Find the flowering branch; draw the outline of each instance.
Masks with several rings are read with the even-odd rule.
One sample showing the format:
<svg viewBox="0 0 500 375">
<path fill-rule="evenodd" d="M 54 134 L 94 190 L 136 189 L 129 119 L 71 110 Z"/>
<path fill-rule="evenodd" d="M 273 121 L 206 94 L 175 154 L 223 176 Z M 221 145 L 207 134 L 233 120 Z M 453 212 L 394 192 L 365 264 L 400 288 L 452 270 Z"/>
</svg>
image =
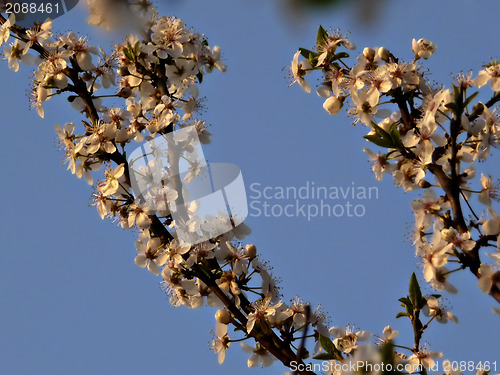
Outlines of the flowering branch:
<svg viewBox="0 0 500 375">
<path fill-rule="evenodd" d="M 373 338 L 371 333 L 343 327 L 325 328 L 325 315 L 297 298 L 287 304 L 283 302 L 268 267 L 259 260 L 256 247 L 251 244 L 244 246 L 240 241 L 250 230 L 243 225 L 235 226 L 233 220 L 220 217 L 205 221 L 191 215 L 198 208 L 183 198 L 182 187 L 201 173 L 198 160 L 192 157 L 195 139 L 187 136 L 174 145 L 172 134 L 193 127 L 201 143 L 209 143 L 210 134 L 204 122 L 192 119 L 200 105 L 198 85 L 213 68 L 225 71 L 218 47 L 210 48 L 204 36 L 186 28 L 182 21 L 171 17 L 160 17 L 148 1 L 90 0 L 90 23 L 107 28 L 118 26 L 124 14 L 135 14 L 133 25 L 139 35 L 131 34 L 109 54 L 88 44 L 87 40 L 72 33 L 54 38 L 50 19 L 27 30 L 16 26 L 13 17 L 0 16 L 0 46 L 14 38 L 3 50 L 11 70 L 19 71 L 19 62 L 29 65 L 36 61 L 32 93 L 33 104 L 40 116 L 44 116 L 43 103 L 57 95 L 68 93 L 71 105 L 85 116 L 79 130 L 73 122 L 55 128 L 64 148 L 69 170 L 94 188 L 94 203 L 101 218 L 114 220 L 124 229 L 138 229 L 136 264 L 163 278 L 162 284 L 173 306 L 201 307 L 205 304 L 217 308 L 213 347 L 221 364 L 232 342 L 240 342 L 243 350 L 251 354 L 248 367 L 267 366 L 277 359 L 297 374 L 314 374 L 317 368 L 305 359 L 326 360 L 333 366 L 364 362 L 357 372 L 366 374 L 368 364 L 404 365 L 399 373 L 426 373 L 434 358 L 443 356 L 420 346 L 422 335 L 432 321 L 444 322 L 457 319 L 441 306 L 439 295 L 422 296 L 415 275 L 411 278 L 408 296 L 400 299 L 405 310 L 397 317 L 409 317 L 414 333 L 414 347 L 393 344 L 398 333 L 387 326 L 378 341 L 362 343 Z M 401 185 L 429 187 L 418 171 L 410 170 L 416 164 L 434 174 L 442 183 L 445 194 L 436 204 L 427 202 L 419 217 L 422 246 L 435 246 L 435 242 L 426 242 L 426 231 L 432 223 L 444 242 L 431 263 L 431 279 L 444 285 L 448 274 L 443 267 L 435 264 L 454 255 L 464 267 L 475 268 L 467 263 L 466 251 L 473 254 L 497 239 L 493 220 L 468 224 L 484 234 L 475 242 L 466 238 L 468 227 L 461 214 L 460 196 L 468 190 L 452 188 L 453 183 L 461 183 L 464 176 L 458 171 L 462 147 L 476 139 L 459 140 L 461 130 L 449 131 L 454 140 L 421 151 L 413 138 L 426 134 L 418 118 L 424 112 L 413 104 L 425 91 L 418 86 L 421 76 L 410 66 L 401 67 L 389 52 L 379 52 L 391 66 L 391 79 L 377 78 L 376 90 L 367 89 L 364 75 L 376 70 L 374 58 L 369 50 L 363 66 L 353 73 L 344 61 L 345 53 L 333 54 L 338 45 L 353 47 L 347 39 L 333 37 L 320 29 L 318 52 L 302 51 L 309 59 L 299 64 L 297 54 L 292 65 L 297 80 L 306 90 L 311 88 L 302 77 L 313 70 L 325 70 L 331 86 L 321 92 L 334 93 L 324 104 L 330 113 L 338 112 L 349 95 L 356 105 L 351 114 L 373 128 L 367 139 L 390 150 L 386 156 L 379 155 L 380 169 L 399 169 Z M 161 165 L 162 185 L 139 193 L 133 189 L 135 172 L 147 179 L 158 166 L 153 161 L 138 171 L 134 170 L 130 145 L 158 137 L 168 141 L 167 165 Z M 379 89 L 383 89 L 400 110 L 400 117 L 378 125 L 371 118 L 378 110 Z M 190 234 L 209 234 L 213 228 L 233 228 L 207 240 L 191 243 L 184 242 L 178 233 L 187 228 Z M 494 291 L 492 269 L 481 263 L 478 272 L 482 290 Z M 104 98 L 119 98 L 125 102 L 122 107 L 107 108 L 103 103 Z M 445 99 L 436 102 L 434 117 L 447 112 Z M 458 170 L 452 173 L 442 159 L 448 151 Z M 189 174 L 180 176 L 181 160 L 188 164 Z M 314 338 L 315 347 L 310 350 L 306 348 L 307 338 Z M 346 83 L 335 82 L 332 77 L 347 77 Z M 479 111 L 469 114 L 477 119 L 485 117 Z M 94 176 L 103 169 L 101 179 L 94 184 Z M 421 321 L 421 313 L 431 318 L 426 324 Z M 173 152 L 174 146 L 182 149 L 180 153 Z M 95 95 L 98 90 L 111 93 Z M 253 348 L 243 341 L 255 342 Z M 490 106 L 499 101 L 493 97 Z M 450 206 L 454 216 L 445 210 Z M 401 82 L 410 83 L 410 90 Z"/>
<path fill-rule="evenodd" d="M 384 173 L 392 174 L 395 184 L 407 191 L 424 189 L 423 197 L 412 202 L 415 219 L 414 237 L 417 253 L 422 259 L 425 280 L 438 290 L 457 291 L 448 281 L 450 273 L 445 265 L 450 261 L 457 261 L 463 269 L 467 269 L 478 278 L 480 288 L 500 303 L 500 270 L 493 271 L 500 263 L 487 264 L 482 253 L 487 247 L 496 246 L 497 252 L 483 254 L 500 260 L 500 220 L 492 205 L 492 201 L 500 201 L 500 185 L 490 177 L 481 176 L 479 191 L 471 190 L 469 183 L 475 176 L 475 162 L 487 159 L 490 155 L 490 149 L 500 144 L 500 119 L 495 106 L 500 100 L 500 63 L 493 61 L 485 66 L 473 80 L 472 73 L 458 75 L 451 90 L 432 86 L 418 61 L 430 57 L 436 48 L 432 42 L 422 39 L 412 41 L 413 62 L 401 61 L 385 48 L 365 48 L 354 66 L 348 67 L 349 54 L 340 49 L 354 49 L 354 45 L 339 33 L 329 33 L 320 26 L 315 51 L 300 48 L 292 60 L 292 73 L 297 83 L 308 93 L 311 89 L 304 77 L 315 71 L 321 71 L 325 79 L 317 91 L 318 95 L 326 98 L 323 108 L 332 115 L 339 113 L 348 97 L 351 102 L 350 115 L 354 117 L 354 124 L 362 123 L 371 130 L 364 138 L 387 151 L 376 154 L 365 148 L 373 163 L 373 170 L 380 181 Z M 481 88 L 489 82 L 494 94 L 484 103 L 475 100 L 481 92 L 469 92 L 474 88 Z M 484 208 L 484 214 L 477 216 L 469 199 L 475 192 Z M 466 220 L 463 201 L 474 217 Z M 436 183 L 431 183 L 424 178 L 434 176 Z M 437 196 L 434 189 L 441 189 L 443 195 Z M 376 123 L 375 117 L 383 119 Z M 305 59 L 298 62 L 301 55 Z"/>
</svg>

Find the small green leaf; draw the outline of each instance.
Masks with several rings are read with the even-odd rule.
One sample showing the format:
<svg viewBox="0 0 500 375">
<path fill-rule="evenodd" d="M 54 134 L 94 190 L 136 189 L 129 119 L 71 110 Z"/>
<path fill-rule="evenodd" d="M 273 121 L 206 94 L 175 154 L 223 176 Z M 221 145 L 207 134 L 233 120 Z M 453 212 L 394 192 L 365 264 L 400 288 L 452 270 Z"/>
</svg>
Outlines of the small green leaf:
<svg viewBox="0 0 500 375">
<path fill-rule="evenodd" d="M 410 300 L 414 306 L 418 309 L 422 308 L 425 305 L 426 301 L 422 296 L 421 290 L 417 279 L 415 273 L 412 273 L 409 286 L 409 296 Z"/>
<path fill-rule="evenodd" d="M 312 357 L 313 359 L 320 360 L 331 360 L 335 359 L 333 355 L 328 353 L 320 353 Z"/>
<path fill-rule="evenodd" d="M 132 61 L 135 61 L 135 57 L 132 53 L 132 51 L 128 48 L 125 47 L 123 50 L 124 53 L 127 58 Z"/>
<path fill-rule="evenodd" d="M 377 145 L 382 147 L 389 148 L 393 148 L 398 147 L 398 144 L 393 140 L 393 136 L 400 141 L 399 133 L 392 135 L 376 124 L 377 123 L 372 122 L 372 126 L 377 134 L 366 135 L 364 138 Z M 395 131 L 397 132 L 397 128 Z"/>
<path fill-rule="evenodd" d="M 299 48 L 300 53 L 304 58 L 308 59 L 311 57 L 309 56 L 313 56 L 317 55 L 317 53 L 313 51 L 303 48 Z"/>
<path fill-rule="evenodd" d="M 412 309 L 413 309 L 413 305 L 409 298 L 407 297 L 402 297 L 404 298 L 400 298 L 399 300 L 402 304 L 402 306 L 407 306 L 411 308 Z"/>
<path fill-rule="evenodd" d="M 320 25 L 318 29 L 316 41 L 317 47 L 319 51 L 320 47 L 320 46 L 324 44 L 328 37 L 328 32 Z"/>
<path fill-rule="evenodd" d="M 450 103 L 445 104 L 445 107 L 449 109 L 453 113 L 456 115 L 460 114 L 461 111 L 459 106 L 455 103 L 454 102 L 450 102 Z"/>
<path fill-rule="evenodd" d="M 348 58 L 350 55 L 346 52 L 340 52 L 338 53 L 333 56 L 333 60 L 343 59 L 344 58 Z"/>
<path fill-rule="evenodd" d="M 319 340 L 321 345 L 326 352 L 332 356 L 333 356 L 333 359 L 341 360 L 343 359 L 342 354 L 335 346 L 330 338 L 320 335 L 319 336 Z"/>
<path fill-rule="evenodd" d="M 404 312 L 400 312 L 396 315 L 396 319 L 403 317 L 407 317 L 409 316 L 408 313 Z"/>
<path fill-rule="evenodd" d="M 464 103 L 464 107 L 467 107 L 470 103 L 479 93 L 480 92 L 476 92 L 474 93 L 467 98 L 466 99 Z"/>
<path fill-rule="evenodd" d="M 335 353 L 336 349 L 336 348 L 331 339 L 325 336 L 319 335 L 319 340 L 321 345 L 325 351 L 331 354 Z"/>
<path fill-rule="evenodd" d="M 318 57 L 320 54 L 310 50 L 302 48 L 299 48 L 299 50 L 301 54 L 311 65 L 312 66 L 316 66 Z"/>
<path fill-rule="evenodd" d="M 386 148 L 391 148 L 393 145 L 392 140 L 390 141 L 379 136 L 375 134 L 371 134 L 373 135 L 365 135 L 364 138 L 378 146 Z"/>
<path fill-rule="evenodd" d="M 393 123 L 391 126 L 389 133 L 390 136 L 393 142 L 396 147 L 402 147 L 403 145 L 400 134 L 398 130 L 397 123 Z"/>
</svg>

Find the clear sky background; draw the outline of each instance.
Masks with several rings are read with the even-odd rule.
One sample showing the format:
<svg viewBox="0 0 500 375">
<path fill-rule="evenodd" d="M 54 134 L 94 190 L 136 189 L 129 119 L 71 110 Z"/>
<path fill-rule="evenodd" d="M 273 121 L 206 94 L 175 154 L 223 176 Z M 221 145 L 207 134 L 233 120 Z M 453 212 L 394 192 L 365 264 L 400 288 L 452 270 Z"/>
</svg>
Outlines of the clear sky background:
<svg viewBox="0 0 500 375">
<path fill-rule="evenodd" d="M 385 1 L 371 25 L 361 24 L 355 11 L 346 6 L 303 16 L 301 23 L 290 19 L 276 1 L 218 1 L 188 0 L 167 3 L 159 8 L 162 15 L 176 15 L 221 47 L 228 72 L 208 75 L 199 92 L 207 98 L 204 118 L 211 124 L 212 144 L 203 148 L 208 161 L 234 163 L 241 168 L 247 188 L 254 182 L 267 186 L 299 187 L 313 181 L 318 186 L 378 186 L 379 198 L 363 202 L 367 211 L 363 218 L 295 218 L 249 217 L 246 222 L 253 231 L 247 242 L 253 242 L 280 279 L 285 302 L 298 295 L 315 306 L 320 303 L 330 318 L 330 325 L 352 324 L 379 334 L 388 323 L 401 332 L 398 344 L 411 344 L 410 322 L 393 318 L 400 309 L 397 299 L 406 294 L 409 277 L 414 270 L 422 279 L 413 248 L 407 239 L 413 223 L 409 203 L 414 196 L 394 187 L 391 177 L 379 183 L 373 175 L 362 148 L 367 146 L 364 126 L 353 127 L 343 114 L 332 118 L 322 108 L 322 99 L 313 94 L 307 95 L 298 87 L 289 88 L 287 73 L 283 71 L 298 47 L 312 47 L 318 24 L 347 32 L 358 47 L 383 45 L 402 58 L 411 59 L 411 38 L 429 38 L 439 46 L 436 54 L 427 63 L 436 81 L 450 82 L 452 74 L 478 68 L 492 57 L 498 58 L 498 44 L 500 4 L 497 0 Z M 264 370 L 246 369 L 247 355 L 236 344 L 228 350 L 226 362 L 219 367 L 216 355 L 207 348 L 215 325 L 213 308 L 192 309 L 171 307 L 153 275 L 133 264 L 135 232 L 120 230 L 112 222 L 101 221 L 94 207 L 89 207 L 91 189 L 60 166 L 63 155 L 56 145 L 53 125 L 81 119 L 61 96 L 45 106 L 46 118 L 41 120 L 29 106 L 27 95 L 30 68 L 22 67 L 20 74 L 11 72 L 4 61 L 0 70 L 2 128 L 0 191 L 2 196 L 0 282 L 0 375 L 160 374 L 277 374 L 286 371 L 280 364 Z M 460 293 L 447 299 L 461 323 L 433 326 L 423 340 L 452 360 L 499 361 L 500 317 L 492 314 L 493 300 L 480 292 L 472 275 L 464 272 L 452 278 Z M 88 33 L 82 3 L 77 9 L 53 22 L 55 31 L 75 30 Z M 99 35 L 92 34 L 92 44 L 99 44 Z"/>
</svg>

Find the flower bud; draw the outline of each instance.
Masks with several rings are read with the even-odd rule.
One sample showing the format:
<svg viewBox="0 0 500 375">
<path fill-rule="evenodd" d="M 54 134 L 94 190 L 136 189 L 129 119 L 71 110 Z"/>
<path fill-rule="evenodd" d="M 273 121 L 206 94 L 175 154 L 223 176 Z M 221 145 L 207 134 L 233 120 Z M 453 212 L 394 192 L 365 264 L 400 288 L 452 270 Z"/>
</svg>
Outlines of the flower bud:
<svg viewBox="0 0 500 375">
<path fill-rule="evenodd" d="M 332 96 L 326 100 L 323 105 L 323 107 L 330 115 L 334 115 L 338 113 L 341 109 L 342 108 L 345 97 L 340 97 Z"/>
<path fill-rule="evenodd" d="M 424 180 L 420 180 L 419 185 L 421 188 L 426 189 L 432 186 L 428 181 Z"/>
<path fill-rule="evenodd" d="M 230 323 L 231 319 L 231 315 L 229 311 L 227 309 L 223 308 L 218 310 L 215 315 L 216 321 L 221 324 L 227 325 Z"/>
<path fill-rule="evenodd" d="M 118 74 L 121 76 L 126 76 L 130 74 L 130 73 L 127 67 L 120 67 L 118 70 Z"/>
<path fill-rule="evenodd" d="M 256 246 L 252 244 L 248 244 L 247 246 L 246 244 L 245 250 L 246 256 L 251 259 L 256 257 L 257 253 Z"/>
<path fill-rule="evenodd" d="M 95 78 L 94 77 L 91 73 L 87 72 L 84 72 L 82 76 L 82 79 L 87 82 L 91 81 Z"/>
<path fill-rule="evenodd" d="M 414 39 L 412 41 L 412 51 L 415 53 L 416 59 L 422 58 L 427 59 L 436 51 L 436 47 L 433 42 L 429 40 L 420 38 L 418 41 Z"/>
<path fill-rule="evenodd" d="M 367 48 L 369 47 L 363 49 L 363 55 L 368 61 L 373 62 L 375 57 L 375 51 L 371 48 Z"/>
<path fill-rule="evenodd" d="M 473 108 L 473 114 L 479 116 L 484 113 L 484 106 L 483 104 L 479 102 L 480 103 L 475 104 Z"/>
<path fill-rule="evenodd" d="M 380 47 L 377 52 L 378 56 L 381 60 L 385 62 L 389 62 L 390 58 L 390 54 L 388 50 L 384 47 Z"/>
<path fill-rule="evenodd" d="M 129 87 L 123 87 L 117 94 L 117 96 L 123 98 L 127 98 L 131 96 L 132 94 L 132 89 Z"/>
</svg>

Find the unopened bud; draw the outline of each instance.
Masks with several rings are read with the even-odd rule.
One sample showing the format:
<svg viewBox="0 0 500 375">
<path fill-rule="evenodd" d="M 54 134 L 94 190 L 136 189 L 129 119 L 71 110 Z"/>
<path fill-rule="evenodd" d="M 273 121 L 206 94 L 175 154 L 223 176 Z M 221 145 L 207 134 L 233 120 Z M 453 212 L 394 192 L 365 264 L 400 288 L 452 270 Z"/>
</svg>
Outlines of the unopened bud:
<svg viewBox="0 0 500 375">
<path fill-rule="evenodd" d="M 381 60 L 385 62 L 389 62 L 390 58 L 390 54 L 388 50 L 384 47 L 380 47 L 378 50 L 378 56 Z"/>
<path fill-rule="evenodd" d="M 120 67 L 118 70 L 118 74 L 121 76 L 126 76 L 130 74 L 130 73 L 127 67 Z"/>
<path fill-rule="evenodd" d="M 215 315 L 216 321 L 221 324 L 227 325 L 230 323 L 231 319 L 231 315 L 229 311 L 227 309 L 223 308 L 218 310 Z"/>
<path fill-rule="evenodd" d="M 480 102 L 475 105 L 474 104 L 473 110 L 473 114 L 478 116 L 482 114 L 484 111 L 484 105 Z"/>
<path fill-rule="evenodd" d="M 375 57 L 375 51 L 371 48 L 366 47 L 363 51 L 363 55 L 368 61 L 373 62 Z"/>
<path fill-rule="evenodd" d="M 129 87 L 123 87 L 117 94 L 117 96 L 123 98 L 127 98 L 131 96 L 132 94 L 132 89 Z"/>
<path fill-rule="evenodd" d="M 420 180 L 419 185 L 421 188 L 426 189 L 432 186 L 428 181 L 424 180 Z"/>
<path fill-rule="evenodd" d="M 90 73 L 88 72 L 84 72 L 82 76 L 82 79 L 87 82 L 94 80 L 94 76 Z"/>
<path fill-rule="evenodd" d="M 257 254 L 256 246 L 252 244 L 248 244 L 247 246 L 246 244 L 245 250 L 246 256 L 249 258 L 255 258 Z"/>
</svg>

